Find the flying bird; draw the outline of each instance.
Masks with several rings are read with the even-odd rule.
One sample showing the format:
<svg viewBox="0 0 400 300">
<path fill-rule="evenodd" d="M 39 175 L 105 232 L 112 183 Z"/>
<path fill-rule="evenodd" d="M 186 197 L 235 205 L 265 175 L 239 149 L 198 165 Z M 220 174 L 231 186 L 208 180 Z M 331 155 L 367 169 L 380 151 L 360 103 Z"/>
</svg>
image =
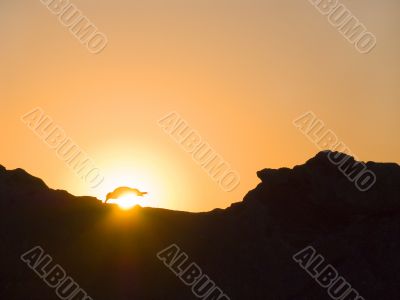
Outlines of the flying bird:
<svg viewBox="0 0 400 300">
<path fill-rule="evenodd" d="M 128 187 L 119 187 L 114 190 L 114 191 L 107 194 L 105 202 L 106 204 L 108 200 L 112 199 L 116 199 L 128 193 L 133 193 L 137 195 L 138 196 L 143 196 L 148 193 L 146 192 L 142 192 L 137 189 Z"/>
</svg>

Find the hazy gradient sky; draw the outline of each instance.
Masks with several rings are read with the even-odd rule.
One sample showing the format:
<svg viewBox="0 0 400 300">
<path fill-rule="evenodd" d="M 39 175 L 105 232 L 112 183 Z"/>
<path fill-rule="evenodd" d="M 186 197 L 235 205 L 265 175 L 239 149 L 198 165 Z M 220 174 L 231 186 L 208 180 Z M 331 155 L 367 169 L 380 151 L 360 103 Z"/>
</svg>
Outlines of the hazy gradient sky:
<svg viewBox="0 0 400 300">
<path fill-rule="evenodd" d="M 310 109 L 319 117 L 363 160 L 400 162 L 400 143 L 398 137 L 400 126 L 400 2 L 396 0 L 369 1 L 355 0 L 341 1 L 377 36 L 377 46 L 370 54 L 360 54 L 307 0 L 295 1 L 268 0 L 172 1 L 148 0 L 144 1 L 102 0 L 72 2 L 109 38 L 109 45 L 98 55 L 90 54 L 40 1 L 8 1 L 0 0 L 0 133 L 2 137 L 0 163 L 9 169 L 20 167 L 41 178 L 52 188 L 65 189 L 76 195 L 104 196 L 104 190 L 92 190 L 78 177 L 31 131 L 19 120 L 22 115 L 36 107 L 42 107 L 94 161 L 108 180 L 115 180 L 121 174 L 121 184 L 144 186 L 153 196 L 152 205 L 174 209 L 200 211 L 226 207 L 239 200 L 259 182 L 255 171 L 268 167 L 293 167 L 314 155 L 319 149 L 293 126 L 292 120 Z M 240 185 L 234 192 L 226 193 L 158 126 L 157 121 L 171 111 L 176 111 L 242 176 Z"/>
</svg>

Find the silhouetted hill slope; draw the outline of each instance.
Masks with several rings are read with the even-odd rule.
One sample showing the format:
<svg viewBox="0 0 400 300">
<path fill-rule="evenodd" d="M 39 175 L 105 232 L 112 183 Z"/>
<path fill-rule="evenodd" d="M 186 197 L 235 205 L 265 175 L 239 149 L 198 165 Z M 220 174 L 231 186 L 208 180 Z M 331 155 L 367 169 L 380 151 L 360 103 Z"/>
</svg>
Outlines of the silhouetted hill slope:
<svg viewBox="0 0 400 300">
<path fill-rule="evenodd" d="M 156 256 L 157 252 L 174 243 L 189 255 L 188 263 L 195 262 L 232 299 L 312 300 L 330 299 L 326 291 L 292 259 L 293 255 L 311 244 L 365 299 L 394 300 L 400 299 L 400 257 L 400 168 L 397 164 L 368 162 L 365 166 L 376 174 L 376 183 L 367 191 L 362 192 L 327 158 L 328 152 L 321 152 L 304 164 L 290 169 L 284 168 L 277 170 L 265 169 L 256 173 L 262 182 L 239 202 L 224 210 L 217 209 L 207 213 L 190 213 L 138 207 L 126 213 L 113 206 L 103 204 L 93 197 L 75 197 L 64 191 L 51 190 L 40 180 L 19 169 L 10 171 L 0 166 L 0 251 L 1 256 L 0 299 L 58 299 L 54 291 L 20 260 L 21 254 L 37 245 L 41 246 L 94 299 L 107 299 L 180 300 L 197 299 L 191 292 Z"/>
</svg>

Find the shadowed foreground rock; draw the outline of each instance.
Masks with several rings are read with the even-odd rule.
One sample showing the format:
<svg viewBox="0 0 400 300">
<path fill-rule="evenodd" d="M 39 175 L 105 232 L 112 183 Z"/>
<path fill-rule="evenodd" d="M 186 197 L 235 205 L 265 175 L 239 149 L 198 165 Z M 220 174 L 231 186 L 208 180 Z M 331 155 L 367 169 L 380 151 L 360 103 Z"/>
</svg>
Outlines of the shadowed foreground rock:
<svg viewBox="0 0 400 300">
<path fill-rule="evenodd" d="M 293 255 L 309 245 L 313 246 L 365 299 L 394 300 L 400 299 L 400 184 L 400 167 L 396 164 L 367 162 L 367 168 L 376 174 L 377 181 L 370 190 L 361 193 L 327 158 L 327 152 L 322 152 L 304 164 L 290 169 L 285 168 L 277 170 L 266 169 L 256 173 L 262 182 L 239 202 L 224 210 L 217 209 L 207 213 L 190 213 L 138 207 L 126 213 L 111 205 L 105 205 L 92 197 L 75 197 L 64 191 L 51 190 L 40 180 L 20 169 L 9 171 L 0 166 L 0 299 L 24 299 L 37 300 L 58 299 L 57 295 L 20 259 L 20 255 L 39 244 L 93 299 L 118 300 L 132 299 L 155 300 L 179 300 L 198 299 L 155 255 L 171 244 L 177 244 L 189 257 L 187 263 L 196 262 L 201 268 L 231 299 L 313 300 L 330 299 L 326 291 L 292 259 Z"/>
</svg>

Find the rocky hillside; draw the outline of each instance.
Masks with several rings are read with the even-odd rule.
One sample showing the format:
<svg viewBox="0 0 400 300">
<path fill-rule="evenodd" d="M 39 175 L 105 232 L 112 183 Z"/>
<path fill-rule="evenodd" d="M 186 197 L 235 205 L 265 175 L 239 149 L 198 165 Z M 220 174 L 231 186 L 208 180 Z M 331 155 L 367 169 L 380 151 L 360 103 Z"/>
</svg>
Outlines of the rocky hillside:
<svg viewBox="0 0 400 300">
<path fill-rule="evenodd" d="M 93 197 L 75 197 L 66 192 L 49 189 L 44 182 L 20 169 L 8 170 L 0 166 L 0 299 L 25 299 L 36 300 L 59 299 L 54 290 L 21 260 L 21 255 L 38 245 L 78 283 L 92 299 L 117 300 L 133 299 L 154 300 L 177 300 L 200 299 L 156 256 L 160 251 L 175 243 L 189 258 L 179 267 L 183 270 L 194 261 L 227 296 L 203 296 L 209 300 L 248 300 L 308 300 L 331 299 L 326 288 L 317 283 L 323 276 L 313 278 L 292 256 L 309 246 L 323 258 L 325 265 L 330 264 L 351 286 L 341 299 L 400 300 L 400 258 L 400 168 L 397 164 L 368 162 L 364 166 L 376 176 L 376 182 L 366 191 L 360 191 L 355 184 L 356 173 L 347 168 L 350 177 L 327 157 L 339 153 L 321 152 L 307 162 L 292 169 L 284 168 L 276 170 L 266 169 L 256 172 L 261 182 L 240 201 L 225 210 L 217 209 L 207 213 L 190 213 L 138 207 L 124 213 L 112 205 L 105 205 Z M 321 274 L 323 266 L 309 260 L 307 265 L 313 267 L 315 274 Z M 356 163 L 352 158 L 342 156 L 352 164 Z M 77 294 L 72 300 L 86 299 Z"/>
</svg>

